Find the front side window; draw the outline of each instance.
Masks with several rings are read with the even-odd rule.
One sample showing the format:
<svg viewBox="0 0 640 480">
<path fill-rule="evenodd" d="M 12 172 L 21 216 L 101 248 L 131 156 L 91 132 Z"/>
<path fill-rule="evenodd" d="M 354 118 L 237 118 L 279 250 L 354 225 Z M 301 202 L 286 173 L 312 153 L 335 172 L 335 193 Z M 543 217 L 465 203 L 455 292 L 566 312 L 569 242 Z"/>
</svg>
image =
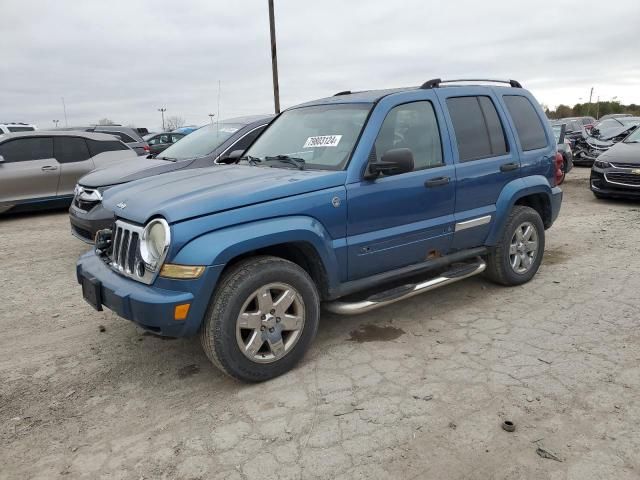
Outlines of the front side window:
<svg viewBox="0 0 640 480">
<path fill-rule="evenodd" d="M 396 106 L 386 116 L 374 145 L 376 160 L 381 161 L 384 154 L 391 149 L 406 148 L 412 151 L 414 162 L 414 171 L 443 165 L 443 157 L 438 124 L 432 104 L 427 101 L 420 101 Z"/>
<path fill-rule="evenodd" d="M 523 151 L 528 151 L 543 148 L 547 145 L 547 141 L 543 125 L 532 104 L 526 97 L 513 95 L 507 95 L 503 97 L 510 115 L 515 125 L 517 134 L 520 140 Z"/>
<path fill-rule="evenodd" d="M 447 105 L 455 133 L 460 161 L 464 162 L 503 155 L 508 152 L 508 146 L 506 141 L 503 127 L 493 102 L 488 96 L 468 96 L 464 97 L 452 97 L 447 99 Z"/>
<path fill-rule="evenodd" d="M 69 163 L 83 161 L 89 159 L 90 155 L 85 139 L 76 137 L 54 137 L 54 154 L 57 161 L 61 163 Z"/>
<path fill-rule="evenodd" d="M 345 167 L 354 148 L 371 108 L 372 104 L 334 104 L 303 107 L 284 112 L 265 130 L 246 152 L 248 156 L 268 161 L 279 156 L 292 157 L 303 160 L 306 168 L 340 170 Z M 269 166 L 280 166 L 276 164 Z"/>
<path fill-rule="evenodd" d="M 53 142 L 51 137 L 37 137 L 35 138 L 26 138 L 11 140 L 0 145 L 0 153 L 4 158 L 6 162 L 15 162 L 53 158 Z"/>
</svg>

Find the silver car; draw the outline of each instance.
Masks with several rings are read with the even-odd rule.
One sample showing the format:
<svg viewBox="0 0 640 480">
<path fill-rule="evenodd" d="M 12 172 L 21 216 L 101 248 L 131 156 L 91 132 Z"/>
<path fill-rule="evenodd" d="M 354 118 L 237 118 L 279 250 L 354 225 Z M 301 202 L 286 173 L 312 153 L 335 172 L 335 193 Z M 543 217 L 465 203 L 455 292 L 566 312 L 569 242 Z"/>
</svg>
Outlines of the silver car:
<svg viewBox="0 0 640 480">
<path fill-rule="evenodd" d="M 137 153 L 112 135 L 99 133 L 64 131 L 32 131 L 18 133 L 0 134 L 0 212 L 29 210 L 44 207 L 52 207 L 69 205 L 73 197 L 74 189 L 78 179 L 92 170 L 113 165 L 120 161 L 137 161 Z"/>
</svg>

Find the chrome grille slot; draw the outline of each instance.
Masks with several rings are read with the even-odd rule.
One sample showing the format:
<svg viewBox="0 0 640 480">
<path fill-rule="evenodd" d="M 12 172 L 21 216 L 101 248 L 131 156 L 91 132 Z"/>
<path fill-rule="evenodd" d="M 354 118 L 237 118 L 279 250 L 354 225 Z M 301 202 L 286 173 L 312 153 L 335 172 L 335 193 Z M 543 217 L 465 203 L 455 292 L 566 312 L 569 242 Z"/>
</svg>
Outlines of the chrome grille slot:
<svg viewBox="0 0 640 480">
<path fill-rule="evenodd" d="M 111 251 L 109 257 L 109 264 L 113 270 L 124 276 L 128 277 L 147 284 L 151 284 L 157 275 L 157 272 L 149 269 L 147 265 L 143 262 L 140 252 L 140 243 L 143 227 L 125 222 L 121 220 L 117 220 L 115 224 Z M 138 274 L 143 271 L 142 277 Z"/>
</svg>

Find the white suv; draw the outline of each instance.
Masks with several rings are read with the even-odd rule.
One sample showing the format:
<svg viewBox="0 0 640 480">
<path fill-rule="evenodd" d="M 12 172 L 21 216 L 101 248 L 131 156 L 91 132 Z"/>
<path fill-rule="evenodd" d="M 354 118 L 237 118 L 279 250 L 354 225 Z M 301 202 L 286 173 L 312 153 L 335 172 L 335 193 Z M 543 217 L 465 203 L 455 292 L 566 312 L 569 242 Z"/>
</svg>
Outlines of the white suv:
<svg viewBox="0 0 640 480">
<path fill-rule="evenodd" d="M 33 131 L 37 130 L 36 126 L 24 123 L 0 123 L 0 134 L 9 133 L 21 132 L 26 131 Z"/>
</svg>

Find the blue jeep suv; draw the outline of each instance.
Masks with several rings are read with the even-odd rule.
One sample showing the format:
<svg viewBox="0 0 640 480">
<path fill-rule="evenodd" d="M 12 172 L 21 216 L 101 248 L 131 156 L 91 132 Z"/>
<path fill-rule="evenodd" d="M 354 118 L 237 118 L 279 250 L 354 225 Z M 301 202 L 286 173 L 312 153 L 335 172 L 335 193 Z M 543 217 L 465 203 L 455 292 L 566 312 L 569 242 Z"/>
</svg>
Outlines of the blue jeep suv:
<svg viewBox="0 0 640 480">
<path fill-rule="evenodd" d="M 226 165 L 167 173 L 111 188 L 104 195 L 103 205 L 115 213 L 114 227 L 98 232 L 95 250 L 83 255 L 77 263 L 77 275 L 85 299 L 99 311 L 104 306 L 148 330 L 164 336 L 200 335 L 205 354 L 225 373 L 246 381 L 264 381 L 288 371 L 301 359 L 317 332 L 321 308 L 341 314 L 359 314 L 483 272 L 489 279 L 504 285 L 520 285 L 530 280 L 538 270 L 544 251 L 545 233 L 559 213 L 563 192 L 556 186 L 562 172 L 553 132 L 535 98 L 513 79 L 505 86 L 433 79 L 419 87 L 377 91 L 345 92 L 290 108 L 279 115 L 245 152 L 231 152 Z"/>
</svg>

